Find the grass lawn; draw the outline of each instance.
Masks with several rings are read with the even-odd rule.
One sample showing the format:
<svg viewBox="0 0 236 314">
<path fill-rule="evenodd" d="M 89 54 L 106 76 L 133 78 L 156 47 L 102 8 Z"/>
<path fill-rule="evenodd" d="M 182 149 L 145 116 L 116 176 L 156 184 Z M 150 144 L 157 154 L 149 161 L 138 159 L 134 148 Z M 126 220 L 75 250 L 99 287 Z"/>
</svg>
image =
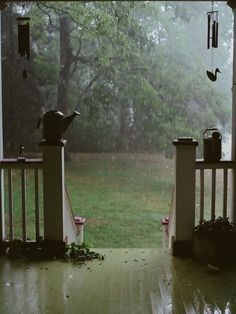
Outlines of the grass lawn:
<svg viewBox="0 0 236 314">
<path fill-rule="evenodd" d="M 173 186 L 173 161 L 165 159 L 162 155 L 154 154 L 79 154 L 72 156 L 72 161 L 66 163 L 66 182 L 72 205 L 75 214 L 81 215 L 87 218 L 85 226 L 85 242 L 94 247 L 103 247 L 107 248 L 112 247 L 131 247 L 135 248 L 142 247 L 154 247 L 161 246 L 162 238 L 162 233 L 161 218 L 168 214 L 169 210 Z"/>
<path fill-rule="evenodd" d="M 71 161 L 66 163 L 65 167 L 66 173 L 66 183 L 74 213 L 87 218 L 84 229 L 84 240 L 90 247 L 103 248 L 134 248 L 157 247 L 162 245 L 162 233 L 161 218 L 169 213 L 174 181 L 174 160 L 166 159 L 160 154 L 80 154 L 72 155 Z M 34 179 L 33 172 L 29 171 L 27 175 L 27 237 L 35 240 L 34 187 Z M 21 201 L 20 172 L 13 170 L 12 173 L 14 182 L 13 187 L 14 222 L 15 236 L 21 238 Z M 206 170 L 205 183 L 205 218 L 210 218 L 211 196 L 211 172 Z M 221 170 L 217 171 L 216 200 L 216 216 L 222 215 L 222 192 L 223 174 Z M 7 233 L 9 233 L 8 218 L 8 194 L 7 173 L 5 173 L 5 201 Z M 199 220 L 199 172 L 197 172 L 196 211 L 196 224 Z M 42 208 L 42 194 L 40 192 L 41 226 L 43 221 Z M 230 206 L 230 197 L 228 197 L 228 209 Z M 42 184 L 40 187 L 42 192 Z"/>
<path fill-rule="evenodd" d="M 20 170 L 12 170 L 12 194 L 13 212 L 14 238 L 18 238 L 22 239 L 22 213 L 21 182 L 21 174 Z M 26 224 L 27 238 L 31 240 L 35 240 L 35 199 L 34 174 L 33 170 L 27 170 L 26 175 L 26 209 L 27 213 L 26 220 Z M 8 174 L 6 170 L 4 173 L 4 201 L 5 211 L 6 233 L 9 237 L 9 199 L 8 188 L 9 190 L 8 181 Z M 41 236 L 43 233 L 43 205 L 42 182 L 42 172 L 39 172 L 39 182 L 42 184 L 39 184 L 39 198 L 40 214 Z"/>
</svg>

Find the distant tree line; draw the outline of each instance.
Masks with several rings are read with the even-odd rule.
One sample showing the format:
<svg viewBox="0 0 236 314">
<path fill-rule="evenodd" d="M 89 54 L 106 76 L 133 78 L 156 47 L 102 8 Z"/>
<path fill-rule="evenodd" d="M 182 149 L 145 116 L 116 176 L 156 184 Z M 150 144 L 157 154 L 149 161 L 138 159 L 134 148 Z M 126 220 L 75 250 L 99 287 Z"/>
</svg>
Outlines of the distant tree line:
<svg viewBox="0 0 236 314">
<path fill-rule="evenodd" d="M 4 139 L 5 150 L 9 153 L 16 153 L 19 145 L 23 144 L 29 152 L 36 150 L 41 135 L 36 128 L 37 120 L 44 111 L 58 109 L 67 115 L 77 108 L 82 115 L 65 135 L 69 141 L 68 150 L 83 152 L 144 151 L 156 151 L 171 156 L 172 150 L 171 139 L 180 136 L 191 136 L 200 140 L 204 129 L 212 125 L 227 126 L 230 121 L 230 94 L 226 91 L 230 89 L 231 71 L 229 61 L 232 36 L 232 15 L 226 4 L 218 4 L 221 19 L 220 40 L 221 49 L 217 52 L 215 62 L 222 65 L 222 76 L 217 83 L 210 82 L 205 75 L 207 68 L 207 56 L 205 37 L 206 26 L 204 13 L 209 9 L 208 5 L 203 3 L 135 1 L 113 1 L 43 2 L 25 3 L 25 9 L 18 3 L 12 3 L 2 12 L 2 40 Z M 31 46 L 31 56 L 28 62 L 17 54 L 17 24 L 16 17 L 22 15 L 30 16 Z M 25 66 L 28 73 L 28 79 L 22 79 L 22 70 Z"/>
</svg>

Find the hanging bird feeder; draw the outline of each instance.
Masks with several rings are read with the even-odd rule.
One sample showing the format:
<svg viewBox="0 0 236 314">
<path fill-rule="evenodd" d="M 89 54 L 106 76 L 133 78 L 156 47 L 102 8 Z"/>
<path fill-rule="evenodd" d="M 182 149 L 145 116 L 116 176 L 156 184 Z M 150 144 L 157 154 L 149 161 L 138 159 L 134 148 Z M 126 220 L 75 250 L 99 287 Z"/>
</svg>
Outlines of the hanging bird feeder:
<svg viewBox="0 0 236 314">
<path fill-rule="evenodd" d="M 214 68 L 214 54 L 213 49 L 218 48 L 218 35 L 219 25 L 218 14 L 219 12 L 214 10 L 214 1 L 212 1 L 212 10 L 209 12 L 207 12 L 207 49 L 211 49 L 212 55 L 211 53 L 212 72 L 208 71 L 206 71 L 208 78 L 212 81 L 216 81 L 217 79 L 217 73 L 221 73 L 219 69 L 218 68 L 214 71 L 213 66 Z"/>
<path fill-rule="evenodd" d="M 18 52 L 21 57 L 22 57 L 26 56 L 27 60 L 29 60 L 30 54 L 30 41 L 29 22 L 30 18 L 28 17 L 19 17 L 17 18 L 18 24 Z M 27 77 L 27 73 L 25 69 L 23 71 L 23 78 L 25 78 Z"/>
</svg>

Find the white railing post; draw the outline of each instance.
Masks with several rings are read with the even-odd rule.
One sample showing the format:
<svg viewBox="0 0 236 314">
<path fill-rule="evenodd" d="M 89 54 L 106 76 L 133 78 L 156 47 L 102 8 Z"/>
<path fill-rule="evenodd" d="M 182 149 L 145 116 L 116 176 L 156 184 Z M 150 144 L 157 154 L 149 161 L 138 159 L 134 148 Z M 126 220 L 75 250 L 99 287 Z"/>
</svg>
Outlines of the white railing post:
<svg viewBox="0 0 236 314">
<path fill-rule="evenodd" d="M 44 237 L 45 243 L 49 244 L 49 250 L 52 246 L 54 250 L 57 248 L 63 248 L 64 243 L 64 239 L 63 220 L 65 208 L 65 201 L 64 178 L 64 145 L 62 142 L 60 146 L 52 146 L 42 145 L 43 149 L 43 183 L 44 205 Z"/>
<path fill-rule="evenodd" d="M 3 171 L 4 170 L 0 169 L 0 241 L 3 241 L 5 238 L 5 221 L 4 202 L 4 182 Z M 1 56 L 1 10 L 5 7 L 4 2 L 1 8 L 0 6 L 0 159 L 4 158 L 3 157 L 3 133 L 2 114 L 2 75 Z"/>
<path fill-rule="evenodd" d="M 235 161 L 236 159 L 236 5 L 235 0 L 228 0 L 228 5 L 232 8 L 234 16 L 234 22 L 233 49 L 233 76 L 232 95 L 232 160 Z M 234 166 L 232 173 L 232 207 L 231 218 L 232 222 L 236 223 L 236 170 Z"/>
<path fill-rule="evenodd" d="M 195 189 L 196 167 L 196 147 L 199 143 L 191 138 L 180 138 L 173 141 L 173 145 L 176 147 L 175 160 L 175 205 L 174 226 L 175 224 L 172 246 L 172 251 L 173 255 L 187 255 L 191 253 L 192 247 L 192 232 L 194 227 L 195 221 Z"/>
</svg>

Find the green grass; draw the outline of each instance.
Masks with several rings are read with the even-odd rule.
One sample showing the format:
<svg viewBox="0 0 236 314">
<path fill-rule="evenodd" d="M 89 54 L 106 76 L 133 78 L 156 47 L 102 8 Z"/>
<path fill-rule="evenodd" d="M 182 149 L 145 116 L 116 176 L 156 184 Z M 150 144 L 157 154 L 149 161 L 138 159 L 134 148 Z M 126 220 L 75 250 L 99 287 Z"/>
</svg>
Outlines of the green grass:
<svg viewBox="0 0 236 314">
<path fill-rule="evenodd" d="M 22 213 L 21 182 L 21 174 L 20 170 L 12 170 L 12 175 L 13 213 L 14 237 L 17 238 L 22 238 Z M 27 231 L 27 238 L 31 240 L 35 240 L 35 199 L 34 174 L 33 170 L 26 170 L 26 207 L 27 215 L 26 219 Z M 5 219 L 6 225 L 6 230 L 7 238 L 9 235 L 9 210 L 8 179 L 8 175 L 6 170 L 4 176 L 4 184 L 5 182 L 4 191 Z M 42 183 L 42 172 L 39 176 L 39 197 L 40 215 L 41 235 L 43 235 L 43 206 Z"/>
<path fill-rule="evenodd" d="M 86 221 L 84 229 L 84 239 L 87 244 L 92 247 L 112 248 L 117 247 L 154 247 L 161 246 L 162 236 L 161 218 L 169 213 L 173 182 L 173 161 L 167 160 L 162 155 L 140 154 L 77 154 L 72 156 L 72 160 L 66 163 L 66 183 L 74 213 L 86 217 Z M 14 237 L 22 238 L 20 170 L 12 170 L 13 182 Z M 27 197 L 26 201 L 27 213 L 27 238 L 35 240 L 34 180 L 33 171 L 27 171 Z M 7 172 L 5 172 L 5 198 L 6 230 L 9 235 L 9 212 L 8 187 Z M 41 235 L 43 235 L 43 214 L 42 193 L 40 193 L 41 223 Z"/>
<path fill-rule="evenodd" d="M 85 226 L 85 242 L 94 247 L 155 247 L 161 245 L 162 237 L 162 233 L 161 218 L 169 212 L 171 197 L 173 186 L 173 162 L 164 158 L 160 155 L 140 154 L 79 154 L 72 159 L 77 159 L 66 164 L 66 182 L 74 212 L 87 218 Z"/>
<path fill-rule="evenodd" d="M 113 248 L 118 247 L 126 248 L 151 247 L 157 247 L 162 245 L 162 233 L 161 218 L 169 213 L 174 180 L 174 165 L 173 160 L 169 160 L 158 154 L 74 154 L 70 162 L 66 162 L 66 183 L 74 213 L 87 218 L 84 228 L 84 240 L 91 247 Z M 35 240 L 34 187 L 34 179 L 33 172 L 29 172 L 27 178 L 27 237 Z M 20 177 L 19 171 L 13 171 L 14 188 L 13 193 L 15 237 L 21 237 L 21 200 Z M 206 170 L 205 185 L 205 218 L 210 218 L 211 173 Z M 222 171 L 218 170 L 216 192 L 217 196 L 216 205 L 216 216 L 222 215 Z M 9 229 L 8 222 L 8 194 L 7 175 L 5 172 L 5 197 L 7 233 Z M 196 223 L 199 219 L 199 175 L 197 172 L 196 213 Z M 43 235 L 42 194 L 40 192 L 41 224 L 41 235 Z M 227 205 L 230 206 L 230 198 Z"/>
</svg>

